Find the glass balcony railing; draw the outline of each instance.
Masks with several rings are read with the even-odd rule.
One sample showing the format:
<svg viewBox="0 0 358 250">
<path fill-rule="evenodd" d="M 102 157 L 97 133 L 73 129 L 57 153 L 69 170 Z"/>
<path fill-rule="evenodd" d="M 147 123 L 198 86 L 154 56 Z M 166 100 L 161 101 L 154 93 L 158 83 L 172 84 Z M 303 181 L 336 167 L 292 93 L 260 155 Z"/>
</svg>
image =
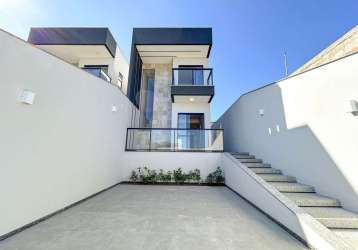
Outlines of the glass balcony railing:
<svg viewBox="0 0 358 250">
<path fill-rule="evenodd" d="M 99 68 L 95 67 L 83 67 L 82 69 L 102 79 L 108 82 L 111 82 L 111 78 L 101 69 L 103 68 L 97 67 Z"/>
<path fill-rule="evenodd" d="M 181 152 L 185 151 L 202 152 L 223 152 L 223 129 L 187 129 L 157 128 L 127 128 L 126 147 L 126 151 L 158 151 Z"/>
<path fill-rule="evenodd" d="M 181 85 L 200 86 L 209 86 L 213 85 L 213 76 L 212 69 L 210 68 L 186 68 L 182 67 L 184 68 L 173 68 L 172 71 L 172 84 L 175 85 Z"/>
</svg>

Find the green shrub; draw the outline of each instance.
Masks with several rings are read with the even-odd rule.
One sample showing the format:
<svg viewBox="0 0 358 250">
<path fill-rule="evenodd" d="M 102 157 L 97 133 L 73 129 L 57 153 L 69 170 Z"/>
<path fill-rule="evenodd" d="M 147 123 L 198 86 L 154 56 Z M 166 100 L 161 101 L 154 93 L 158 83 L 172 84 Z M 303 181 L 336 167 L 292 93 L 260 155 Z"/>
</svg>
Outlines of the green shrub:
<svg viewBox="0 0 358 250">
<path fill-rule="evenodd" d="M 161 170 L 160 168 L 158 175 L 157 173 L 157 178 L 156 180 L 160 182 L 171 182 L 172 178 L 172 172 L 169 171 L 165 173 L 162 168 Z"/>
<path fill-rule="evenodd" d="M 135 182 L 139 181 L 138 180 L 138 175 L 136 171 L 134 170 L 131 172 L 130 181 Z"/>
<path fill-rule="evenodd" d="M 225 182 L 225 178 L 223 170 L 218 166 L 216 170 L 214 172 L 210 173 L 209 174 L 206 179 L 206 182 L 209 183 L 223 183 Z"/>
<path fill-rule="evenodd" d="M 211 173 L 207 176 L 206 181 L 206 182 L 210 184 L 215 183 L 215 179 L 213 173 Z"/>
<path fill-rule="evenodd" d="M 190 180 L 197 182 L 199 182 L 201 178 L 200 174 L 200 170 L 198 169 L 194 169 L 192 172 L 192 170 L 187 174 L 187 178 L 185 179 Z"/>
<path fill-rule="evenodd" d="M 179 183 L 183 183 L 186 181 L 191 180 L 195 182 L 200 182 L 201 178 L 199 169 L 195 169 L 186 173 L 180 168 L 177 169 L 172 172 L 170 171 L 165 172 L 163 169 L 160 169 L 158 173 L 156 170 L 152 170 L 145 166 L 143 168 L 139 167 L 138 167 L 136 171 L 134 170 L 131 172 L 130 179 L 131 182 L 156 183 L 154 182 L 172 182 L 174 179 L 174 182 Z"/>
<path fill-rule="evenodd" d="M 173 177 L 175 182 L 177 183 L 181 183 L 185 182 L 185 181 L 187 178 L 186 174 L 184 174 L 181 168 L 177 168 L 179 169 L 173 171 Z"/>
<path fill-rule="evenodd" d="M 172 173 L 173 172 L 169 171 L 164 175 L 164 180 L 167 182 L 171 182 L 172 178 Z"/>
<path fill-rule="evenodd" d="M 156 170 L 150 170 L 149 168 L 145 167 L 143 169 L 143 174 L 142 179 L 144 183 L 154 183 L 156 181 L 157 175 Z"/>
</svg>

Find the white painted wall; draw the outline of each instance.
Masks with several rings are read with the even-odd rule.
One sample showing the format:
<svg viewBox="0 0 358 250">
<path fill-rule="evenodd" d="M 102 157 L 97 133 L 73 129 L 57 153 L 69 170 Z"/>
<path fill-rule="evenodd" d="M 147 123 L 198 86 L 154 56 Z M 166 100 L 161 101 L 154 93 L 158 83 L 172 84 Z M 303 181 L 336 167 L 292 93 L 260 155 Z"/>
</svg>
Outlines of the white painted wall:
<svg viewBox="0 0 358 250">
<path fill-rule="evenodd" d="M 146 167 L 157 170 L 162 169 L 166 171 L 172 171 L 180 167 L 186 172 L 196 169 L 196 168 L 200 170 L 202 179 L 206 179 L 208 174 L 216 169 L 216 167 L 220 166 L 221 156 L 222 153 L 189 152 L 188 152 L 125 152 L 122 160 L 121 171 L 122 181 L 128 181 L 132 170 L 135 170 L 139 167 Z"/>
<path fill-rule="evenodd" d="M 247 151 L 280 169 L 286 174 L 296 176 L 299 182 L 313 185 L 318 193 L 340 199 L 345 208 L 358 212 L 358 117 L 345 112 L 344 106 L 347 100 L 358 100 L 358 53 L 302 74 L 287 79 L 246 94 L 242 96 L 219 118 L 214 127 L 224 127 L 225 151 Z M 264 117 L 259 116 L 259 109 L 264 109 Z M 268 133 L 270 127 L 272 134 Z"/>
<path fill-rule="evenodd" d="M 205 128 L 211 128 L 210 105 L 210 103 L 172 103 L 172 128 L 177 128 L 178 126 L 178 113 L 204 113 L 204 116 Z"/>
<path fill-rule="evenodd" d="M 177 57 L 173 58 L 173 68 L 178 68 L 180 64 L 181 65 L 203 65 L 204 68 L 206 68 L 210 65 L 209 64 L 208 58 L 192 58 L 180 57 Z"/>
<path fill-rule="evenodd" d="M 126 135 L 126 128 L 130 127 L 132 115 L 136 110 L 124 94 L 114 86 L 27 43 L 5 32 L 0 29 L 0 112 L 1 116 L 0 129 L 0 195 L 1 199 L 0 212 L 0 236 L 84 198 L 112 185 L 119 182 Z M 19 96 L 25 88 L 36 93 L 34 105 L 27 105 L 19 102 Z M 117 112 L 112 112 L 113 104 L 118 108 Z"/>
</svg>

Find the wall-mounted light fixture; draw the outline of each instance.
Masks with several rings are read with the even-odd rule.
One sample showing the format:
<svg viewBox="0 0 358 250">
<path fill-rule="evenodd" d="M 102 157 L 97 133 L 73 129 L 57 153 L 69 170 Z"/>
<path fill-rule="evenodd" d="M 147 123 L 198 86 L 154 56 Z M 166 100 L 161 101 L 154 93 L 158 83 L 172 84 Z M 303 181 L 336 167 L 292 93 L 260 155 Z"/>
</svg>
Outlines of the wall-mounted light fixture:
<svg viewBox="0 0 358 250">
<path fill-rule="evenodd" d="M 259 111 L 258 112 L 261 117 L 264 116 L 264 109 L 259 109 Z"/>
<path fill-rule="evenodd" d="M 345 106 L 345 112 L 348 113 L 352 113 L 354 115 L 358 115 L 358 102 L 355 100 L 348 100 L 350 101 L 346 101 Z"/>
<path fill-rule="evenodd" d="M 111 111 L 113 112 L 117 112 L 117 107 L 114 105 L 112 105 L 112 107 Z"/>
<path fill-rule="evenodd" d="M 34 103 L 35 97 L 36 94 L 33 92 L 29 90 L 23 90 L 23 91 L 20 96 L 20 102 L 23 102 L 21 103 L 32 105 Z"/>
</svg>

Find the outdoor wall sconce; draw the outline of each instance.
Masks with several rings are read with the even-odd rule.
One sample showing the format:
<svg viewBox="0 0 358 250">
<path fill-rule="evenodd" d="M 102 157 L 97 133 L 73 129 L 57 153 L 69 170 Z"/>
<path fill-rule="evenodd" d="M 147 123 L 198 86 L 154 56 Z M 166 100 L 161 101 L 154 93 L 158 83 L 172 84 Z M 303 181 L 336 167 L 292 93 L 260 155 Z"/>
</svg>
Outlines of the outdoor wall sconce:
<svg viewBox="0 0 358 250">
<path fill-rule="evenodd" d="M 259 114 L 261 117 L 264 116 L 264 109 L 259 109 Z"/>
<path fill-rule="evenodd" d="M 345 103 L 345 109 L 346 113 L 350 113 L 354 115 L 358 115 L 358 102 L 355 100 L 350 100 Z"/>
<path fill-rule="evenodd" d="M 34 103 L 35 95 L 37 95 L 33 92 L 29 90 L 23 90 L 23 91 L 20 96 L 20 102 L 23 102 L 21 103 L 32 105 Z"/>
</svg>

